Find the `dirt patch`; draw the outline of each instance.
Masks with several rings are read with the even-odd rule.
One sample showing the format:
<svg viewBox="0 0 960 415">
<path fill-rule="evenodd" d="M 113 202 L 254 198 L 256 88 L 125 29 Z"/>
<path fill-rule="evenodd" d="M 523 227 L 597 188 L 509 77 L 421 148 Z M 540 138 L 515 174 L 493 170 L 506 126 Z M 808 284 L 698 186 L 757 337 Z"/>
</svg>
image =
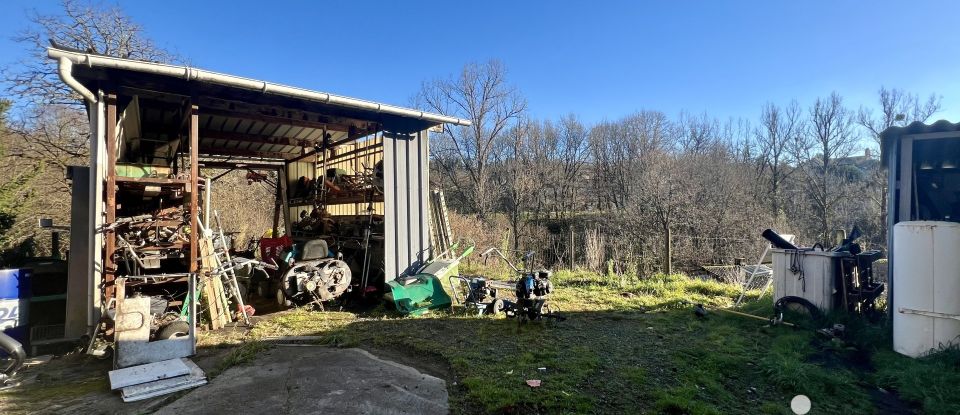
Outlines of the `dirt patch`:
<svg viewBox="0 0 960 415">
<path fill-rule="evenodd" d="M 889 391 L 874 388 L 869 391 L 870 398 L 876 409 L 876 413 L 901 415 L 904 414 L 915 414 L 919 412 L 916 407 L 901 399 L 897 393 Z"/>
</svg>

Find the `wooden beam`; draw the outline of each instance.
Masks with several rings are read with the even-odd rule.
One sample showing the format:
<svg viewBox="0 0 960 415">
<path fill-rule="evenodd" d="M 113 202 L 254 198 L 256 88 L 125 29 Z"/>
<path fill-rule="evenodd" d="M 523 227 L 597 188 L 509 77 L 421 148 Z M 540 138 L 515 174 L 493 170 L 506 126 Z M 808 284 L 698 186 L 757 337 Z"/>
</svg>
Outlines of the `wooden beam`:
<svg viewBox="0 0 960 415">
<path fill-rule="evenodd" d="M 331 122 L 325 122 L 319 119 L 321 116 L 316 120 L 303 119 L 242 112 L 208 108 L 203 111 L 204 114 L 257 121 L 279 124 L 318 129 L 324 129 L 331 131 L 349 132 L 351 128 L 358 128 L 349 122 L 343 123 L 347 120 L 331 120 Z"/>
<path fill-rule="evenodd" d="M 278 185 L 276 186 L 275 199 L 274 214 L 272 226 L 272 237 L 279 237 L 279 228 L 282 211 L 284 209 L 284 205 L 283 201 L 284 195 L 282 183 L 286 181 L 286 178 L 284 174 L 284 170 L 281 168 L 276 170 L 278 173 Z"/>
<path fill-rule="evenodd" d="M 198 222 L 199 208 L 198 200 L 199 196 L 198 188 L 199 170 L 199 109 L 195 98 L 191 98 L 191 102 L 189 116 L 190 120 L 189 125 L 189 143 L 190 183 L 189 187 L 190 191 L 190 227 L 191 231 L 189 237 L 190 241 L 189 266 L 190 273 L 196 273 L 198 269 L 198 235 L 200 231 Z"/>
<path fill-rule="evenodd" d="M 368 151 L 377 149 L 382 147 L 384 143 L 380 142 L 363 147 L 343 153 L 335 155 L 328 160 L 328 162 L 336 162 L 347 157 Z"/>
<path fill-rule="evenodd" d="M 281 204 L 285 235 L 292 235 L 292 222 L 290 212 L 289 201 L 287 189 L 289 177 L 287 165 L 279 170 L 278 183 L 278 187 L 280 191 Z M 273 237 L 277 237 L 280 235 L 274 234 Z"/>
<path fill-rule="evenodd" d="M 117 96 L 113 93 L 106 95 L 106 130 L 105 134 L 107 158 L 105 196 L 105 224 L 113 224 L 116 220 L 116 188 L 117 134 L 118 115 L 117 110 Z M 114 230 L 108 229 L 104 235 L 103 281 L 104 291 L 104 300 L 108 305 L 110 299 L 116 296 L 116 288 L 115 284 L 117 268 L 113 260 L 113 255 L 116 248 L 116 235 Z"/>
<path fill-rule="evenodd" d="M 363 130 L 355 131 L 354 133 L 350 134 L 346 138 L 330 143 L 330 148 L 335 148 L 338 146 L 355 141 L 360 138 L 379 132 L 382 129 L 378 126 L 374 127 Z"/>
<path fill-rule="evenodd" d="M 286 137 L 229 132 L 215 131 L 205 131 L 200 132 L 201 138 L 206 139 L 225 140 L 246 142 L 262 144 L 280 145 L 304 147 L 308 147 L 313 145 L 314 141 L 303 139 L 298 139 Z"/>
<path fill-rule="evenodd" d="M 338 146 L 378 132 L 379 130 L 379 126 L 372 129 L 362 130 L 349 135 L 347 138 L 330 143 L 329 150 Z M 317 150 L 315 149 L 313 150 L 287 161 L 288 164 L 299 161 L 312 156 L 316 156 Z"/>
<path fill-rule="evenodd" d="M 220 155 L 244 157 L 257 157 L 265 159 L 276 159 L 279 161 L 284 161 L 296 155 L 292 153 L 255 151 L 249 150 L 226 149 L 213 147 L 201 147 L 199 150 L 200 153 L 206 155 Z"/>
<path fill-rule="evenodd" d="M 200 167 L 206 169 L 232 169 L 243 168 L 255 170 L 269 170 L 273 171 L 284 166 L 280 164 L 263 164 L 243 162 L 241 161 L 233 162 L 219 161 L 213 162 L 207 161 L 209 162 L 202 162 Z"/>
</svg>

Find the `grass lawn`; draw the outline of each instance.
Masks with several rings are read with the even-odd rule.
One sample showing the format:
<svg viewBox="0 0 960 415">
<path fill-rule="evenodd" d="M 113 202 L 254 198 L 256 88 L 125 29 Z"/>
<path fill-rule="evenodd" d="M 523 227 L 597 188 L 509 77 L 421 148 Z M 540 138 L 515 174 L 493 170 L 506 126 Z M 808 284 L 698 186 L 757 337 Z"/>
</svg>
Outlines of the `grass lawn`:
<svg viewBox="0 0 960 415">
<path fill-rule="evenodd" d="M 246 343 L 224 360 L 224 366 L 247 363 L 265 344 L 256 340 L 275 335 L 320 335 L 326 344 L 345 347 L 361 347 L 405 355 L 408 364 L 440 365 L 446 369 L 453 413 L 689 413 L 696 414 L 767 413 L 790 414 L 789 401 L 797 394 L 810 396 L 814 413 L 893 413 L 897 412 L 960 413 L 960 352 L 952 350 L 927 359 L 914 360 L 892 353 L 886 329 L 836 317 L 832 319 L 848 325 L 847 341 L 831 340 L 811 330 L 767 325 L 762 321 L 716 312 L 697 319 L 683 300 L 721 307 L 730 306 L 738 293 L 738 287 L 671 274 L 627 283 L 584 272 L 558 272 L 553 279 L 557 288 L 552 300 L 569 319 L 564 322 L 543 322 L 521 325 L 511 319 L 438 313 L 416 318 L 401 318 L 380 310 L 364 314 L 291 310 L 262 321 L 242 340 Z M 766 300 L 753 301 L 740 310 L 760 315 L 771 315 L 769 295 Z M 542 387 L 532 389 L 524 382 L 529 379 L 542 379 Z"/>
</svg>

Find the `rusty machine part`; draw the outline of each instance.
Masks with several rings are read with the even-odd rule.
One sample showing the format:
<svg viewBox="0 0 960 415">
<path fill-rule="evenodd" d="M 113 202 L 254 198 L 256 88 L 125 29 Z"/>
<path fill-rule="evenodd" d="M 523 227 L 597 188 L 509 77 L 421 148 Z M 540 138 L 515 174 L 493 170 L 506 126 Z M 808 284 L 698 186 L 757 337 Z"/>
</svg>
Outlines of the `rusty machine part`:
<svg viewBox="0 0 960 415">
<path fill-rule="evenodd" d="M 300 262 L 295 264 L 287 270 L 280 281 L 277 296 L 278 302 L 284 306 L 313 304 L 322 308 L 322 302 L 333 300 L 341 296 L 350 289 L 351 273 L 349 266 L 343 261 L 331 258 L 325 259 Z"/>
</svg>

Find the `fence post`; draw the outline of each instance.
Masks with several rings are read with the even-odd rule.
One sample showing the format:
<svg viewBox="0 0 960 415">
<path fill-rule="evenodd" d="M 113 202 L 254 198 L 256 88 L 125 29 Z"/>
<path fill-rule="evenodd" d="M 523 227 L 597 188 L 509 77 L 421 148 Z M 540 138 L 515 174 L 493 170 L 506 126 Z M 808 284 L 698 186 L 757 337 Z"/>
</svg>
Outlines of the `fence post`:
<svg viewBox="0 0 960 415">
<path fill-rule="evenodd" d="M 574 246 L 574 230 L 572 226 L 570 228 L 570 237 L 568 247 L 569 245 L 569 255 L 570 269 L 571 271 L 575 269 L 575 262 L 574 255 L 575 251 Z"/>
<path fill-rule="evenodd" d="M 665 243 L 664 262 L 663 266 L 665 273 L 669 275 L 673 273 L 672 270 L 672 245 L 671 241 L 672 237 L 671 230 L 668 225 L 665 229 Z"/>
</svg>

